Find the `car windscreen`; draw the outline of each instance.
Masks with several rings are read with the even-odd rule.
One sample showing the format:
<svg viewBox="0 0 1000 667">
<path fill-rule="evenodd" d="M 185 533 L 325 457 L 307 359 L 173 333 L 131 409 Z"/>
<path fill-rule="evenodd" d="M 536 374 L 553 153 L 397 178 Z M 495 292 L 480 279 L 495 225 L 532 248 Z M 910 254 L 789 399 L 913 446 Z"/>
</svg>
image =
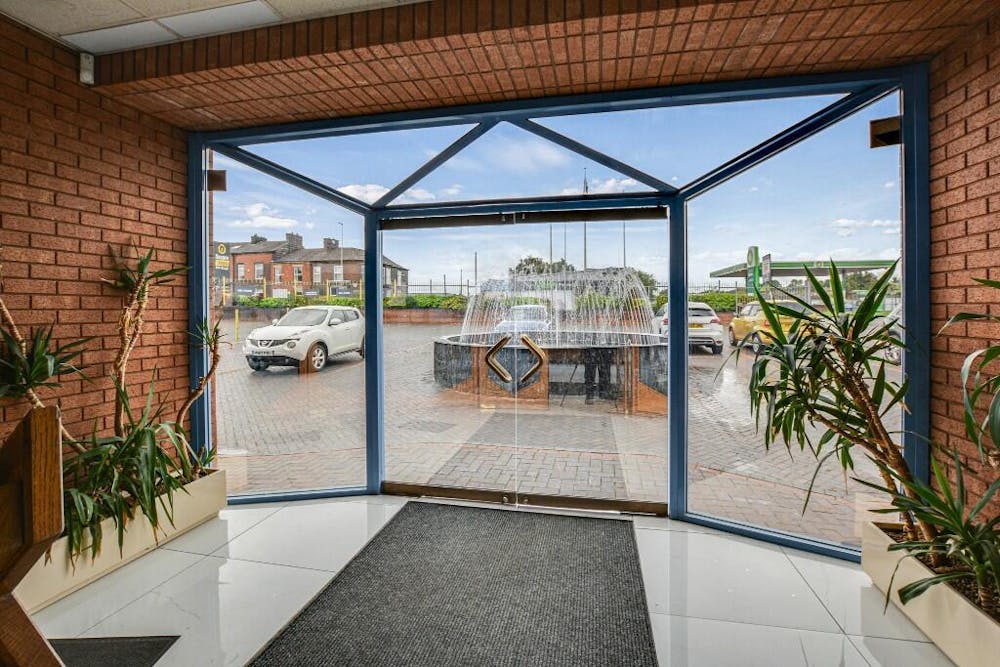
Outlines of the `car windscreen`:
<svg viewBox="0 0 1000 667">
<path fill-rule="evenodd" d="M 278 321 L 277 326 L 313 326 L 322 324 L 326 316 L 327 311 L 320 309 L 296 309 L 289 312 Z"/>
<path fill-rule="evenodd" d="M 689 308 L 688 313 L 688 317 L 708 317 L 710 318 L 715 317 L 715 313 L 711 309 L 705 308 Z"/>
<path fill-rule="evenodd" d="M 533 307 L 515 307 L 511 309 L 510 319 L 516 321 L 538 321 L 546 319 L 546 308 L 539 306 Z"/>
</svg>

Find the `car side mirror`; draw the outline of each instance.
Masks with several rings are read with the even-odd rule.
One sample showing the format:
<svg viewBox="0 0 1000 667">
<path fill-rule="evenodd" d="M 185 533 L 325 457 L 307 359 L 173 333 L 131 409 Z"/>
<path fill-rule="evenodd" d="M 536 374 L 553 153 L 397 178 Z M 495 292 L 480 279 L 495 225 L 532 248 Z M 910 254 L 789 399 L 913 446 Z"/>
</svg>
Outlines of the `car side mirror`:
<svg viewBox="0 0 1000 667">
<path fill-rule="evenodd" d="M 279 320 L 276 318 L 274 319 L 272 319 L 271 324 L 273 325 L 277 325 Z"/>
<path fill-rule="evenodd" d="M 337 319 L 333 319 L 329 322 L 329 326 L 335 326 L 343 323 L 342 320 Z"/>
</svg>

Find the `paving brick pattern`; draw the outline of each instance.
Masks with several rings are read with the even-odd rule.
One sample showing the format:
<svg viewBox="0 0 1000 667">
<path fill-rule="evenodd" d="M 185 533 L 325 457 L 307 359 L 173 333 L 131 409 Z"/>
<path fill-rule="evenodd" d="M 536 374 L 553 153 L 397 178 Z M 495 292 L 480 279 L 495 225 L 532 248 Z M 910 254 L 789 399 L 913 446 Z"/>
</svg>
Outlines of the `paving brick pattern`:
<svg viewBox="0 0 1000 667">
<path fill-rule="evenodd" d="M 547 408 L 482 407 L 433 383 L 432 340 L 454 328 L 435 325 L 387 325 L 385 371 L 387 478 L 394 481 L 445 486 L 519 491 L 525 493 L 665 502 L 667 495 L 666 418 L 619 414 L 611 399 L 586 405 L 582 396 L 569 396 L 561 407 L 555 401 Z M 334 358 L 324 372 L 299 376 L 296 369 L 273 368 L 261 374 L 249 371 L 237 346 L 227 352 L 218 380 L 218 423 L 221 460 L 234 493 L 266 492 L 364 484 L 364 384 L 362 359 L 354 353 Z M 719 375 L 721 357 L 695 352 L 690 358 L 690 506 L 693 511 L 842 542 L 856 543 L 861 519 L 873 500 L 833 465 L 819 474 L 808 511 L 802 514 L 802 502 L 815 465 L 812 456 L 779 448 L 766 452 L 754 429 L 745 394 L 746 368 L 731 361 Z"/>
</svg>

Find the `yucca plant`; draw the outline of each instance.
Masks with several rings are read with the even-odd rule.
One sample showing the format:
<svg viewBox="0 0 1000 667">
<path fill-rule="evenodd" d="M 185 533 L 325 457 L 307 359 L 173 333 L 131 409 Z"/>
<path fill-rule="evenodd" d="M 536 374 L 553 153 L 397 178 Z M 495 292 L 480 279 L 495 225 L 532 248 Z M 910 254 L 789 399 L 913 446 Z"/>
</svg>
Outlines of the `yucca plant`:
<svg viewBox="0 0 1000 667">
<path fill-rule="evenodd" d="M 141 335 L 151 287 L 166 284 L 189 269 L 185 266 L 153 269 L 154 251 L 141 252 L 133 246 L 131 256 L 117 252 L 113 246 L 109 246 L 114 262 L 114 277 L 102 281 L 123 294 L 124 302 L 118 322 L 119 350 L 112 364 L 111 377 L 116 384 L 124 385 L 128 361 Z M 120 395 L 116 401 L 114 428 L 116 435 L 124 435 L 126 402 Z"/>
<path fill-rule="evenodd" d="M 966 357 L 961 369 L 964 403 L 964 417 L 966 432 L 972 442 L 977 446 L 982 460 L 995 468 L 1000 467 L 1000 363 L 1000 345 L 990 345 L 974 351 Z M 951 317 L 941 331 L 960 322 L 980 321 L 1000 324 L 1000 316 L 986 313 L 963 313 Z M 976 278 L 979 284 L 1000 290 L 1000 281 Z M 985 402 L 985 411 L 979 413 Z"/>
<path fill-rule="evenodd" d="M 186 454 L 191 449 L 173 423 L 161 421 L 164 406 L 154 407 L 154 382 L 151 380 L 143 409 L 137 412 L 130 408 L 126 388 L 116 383 L 116 391 L 125 407 L 125 427 L 122 434 L 105 437 L 92 434 L 86 451 L 66 461 L 64 466 L 67 485 L 64 497 L 65 532 L 68 537 L 70 555 L 74 560 L 88 548 L 92 558 L 97 556 L 102 548 L 103 534 L 101 523 L 105 518 L 112 518 L 116 528 L 118 547 L 122 548 L 127 525 L 139 512 L 149 520 L 155 534 L 165 519 L 173 524 L 173 496 L 191 476 L 190 463 Z M 170 448 L 177 450 L 179 456 L 170 456 Z"/>
<path fill-rule="evenodd" d="M 886 596 L 886 603 L 900 565 L 907 556 L 945 563 L 932 576 L 909 583 L 898 590 L 900 601 L 905 604 L 937 584 L 967 579 L 974 580 L 979 606 L 989 610 L 1000 604 L 1000 534 L 1000 515 L 987 520 L 979 518 L 1000 489 L 1000 480 L 995 480 L 971 508 L 966 503 L 967 493 L 961 459 L 955 452 L 955 481 L 953 486 L 937 461 L 931 462 L 937 489 L 920 480 L 904 480 L 892 470 L 885 470 L 897 484 L 884 487 L 862 480 L 857 480 L 862 484 L 892 496 L 892 507 L 878 512 L 912 515 L 939 528 L 939 534 L 933 539 L 907 540 L 891 544 L 888 551 L 906 551 L 906 556 L 897 563 Z M 899 492 L 901 486 L 907 493 Z"/>
<path fill-rule="evenodd" d="M 904 345 L 897 335 L 898 323 L 884 317 L 881 310 L 896 268 L 895 262 L 878 279 L 853 311 L 847 311 L 845 290 L 836 262 L 830 262 L 828 289 L 807 266 L 804 270 L 818 304 L 813 304 L 779 287 L 773 288 L 783 302 L 770 301 L 758 292 L 759 303 L 771 331 L 759 332 L 761 344 L 757 345 L 749 382 L 750 405 L 759 430 L 763 431 L 766 448 L 780 442 L 787 448 L 809 449 L 819 461 L 803 505 L 805 511 L 819 469 L 833 457 L 846 472 L 853 471 L 856 448 L 876 462 L 887 488 L 897 480 L 913 480 L 900 445 L 884 422 L 889 411 L 904 408 L 908 381 L 895 382 L 887 376 L 887 366 L 894 365 L 892 351 Z M 907 539 L 934 540 L 938 532 L 935 526 L 920 517 L 902 514 Z M 742 343 L 750 343 L 751 333 Z"/>
<path fill-rule="evenodd" d="M 92 338 L 81 338 L 62 345 L 54 345 L 52 338 L 53 328 L 49 326 L 28 331 L 27 338 L 19 341 L 13 334 L 0 328 L 0 397 L 29 398 L 34 391 L 40 388 L 59 386 L 59 375 L 75 374 L 87 379 L 79 360 L 83 352 L 83 347 Z"/>
</svg>

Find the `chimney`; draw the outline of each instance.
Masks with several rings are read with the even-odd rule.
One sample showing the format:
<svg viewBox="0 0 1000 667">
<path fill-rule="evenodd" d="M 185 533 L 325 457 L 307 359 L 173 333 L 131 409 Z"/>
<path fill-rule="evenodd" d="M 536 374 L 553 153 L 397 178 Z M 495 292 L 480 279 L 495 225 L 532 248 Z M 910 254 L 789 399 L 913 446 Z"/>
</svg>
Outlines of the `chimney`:
<svg viewBox="0 0 1000 667">
<path fill-rule="evenodd" d="M 301 235 L 289 232 L 290 233 L 286 233 L 286 242 L 289 252 L 303 249 L 303 240 Z"/>
<path fill-rule="evenodd" d="M 337 239 L 327 238 L 323 238 L 323 247 L 328 250 L 337 249 L 339 246 L 339 242 Z"/>
<path fill-rule="evenodd" d="M 253 243 L 251 244 L 267 241 L 266 237 L 261 236 L 257 234 L 253 234 L 250 238 L 250 243 Z"/>
</svg>

